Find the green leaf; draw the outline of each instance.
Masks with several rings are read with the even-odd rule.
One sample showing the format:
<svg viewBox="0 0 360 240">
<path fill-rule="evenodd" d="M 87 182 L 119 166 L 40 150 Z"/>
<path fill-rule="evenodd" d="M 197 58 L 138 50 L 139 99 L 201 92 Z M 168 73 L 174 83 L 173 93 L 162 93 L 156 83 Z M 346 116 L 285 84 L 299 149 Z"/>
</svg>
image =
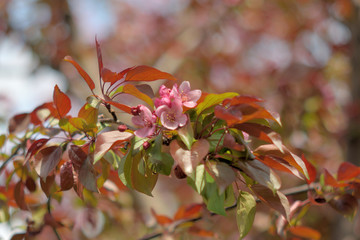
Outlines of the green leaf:
<svg viewBox="0 0 360 240">
<path fill-rule="evenodd" d="M 131 182 L 134 189 L 147 195 L 152 196 L 151 191 L 152 193 L 153 187 L 154 188 L 158 178 L 158 174 L 153 173 L 145 164 L 144 160 L 141 156 L 141 154 L 136 154 L 136 155 L 132 157 L 131 176 Z"/>
<path fill-rule="evenodd" d="M 148 152 L 147 157 L 149 168 L 155 173 L 160 173 L 166 175 L 170 175 L 172 167 L 174 161 L 170 154 L 162 152 L 162 136 L 161 134 L 156 137 L 154 142 L 151 148 L 146 151 Z"/>
<path fill-rule="evenodd" d="M 248 233 L 252 227 L 256 211 L 256 202 L 252 194 L 249 193 L 245 191 L 240 191 L 239 196 L 237 202 L 237 207 L 236 218 L 239 231 L 240 239 L 244 238 Z"/>
<path fill-rule="evenodd" d="M 70 120 L 66 118 L 62 118 L 61 120 L 60 118 L 59 124 L 60 128 L 69 133 L 72 135 L 74 133 L 80 131 L 72 125 L 69 121 Z"/>
<path fill-rule="evenodd" d="M 224 100 L 228 98 L 232 98 L 239 95 L 237 94 L 239 93 L 229 92 L 228 93 L 218 94 L 208 94 L 205 98 L 196 108 L 196 112 L 198 115 L 202 113 L 204 110 L 213 106 L 219 104 Z"/>
<path fill-rule="evenodd" d="M 119 167 L 118 170 L 119 177 L 123 184 L 129 188 L 132 188 L 131 181 L 131 166 L 132 154 L 133 150 L 134 149 L 130 148 L 126 155 L 122 158 L 118 164 Z"/>
<path fill-rule="evenodd" d="M 215 181 L 217 184 L 219 188 L 219 194 L 222 194 L 229 185 L 234 182 L 236 177 L 234 172 L 232 168 L 228 165 L 224 163 L 220 162 L 216 163 L 217 162 L 214 162 L 208 165 L 213 177 L 215 177 Z"/>
<path fill-rule="evenodd" d="M 189 174 L 188 180 L 187 178 L 189 184 L 200 194 L 201 194 L 204 189 L 205 185 L 205 169 L 204 164 L 201 164 L 197 166 L 195 171 L 190 175 Z"/>
<path fill-rule="evenodd" d="M 124 85 L 120 86 L 117 88 L 116 89 L 116 90 L 111 92 L 109 95 L 110 98 L 112 98 L 115 94 L 123 92 L 123 90 L 124 86 L 122 86 Z"/>
<path fill-rule="evenodd" d="M 101 100 L 94 96 L 88 96 L 86 100 L 88 104 L 94 108 L 97 108 L 97 110 L 101 102 Z"/>
<path fill-rule="evenodd" d="M 187 147 L 189 149 L 191 149 L 191 147 L 195 139 L 194 138 L 194 132 L 190 121 L 188 121 L 186 125 L 178 130 L 178 133 L 182 141 Z"/>
<path fill-rule="evenodd" d="M 225 216 L 226 215 L 225 208 L 225 194 L 219 194 L 219 191 L 217 185 L 214 180 L 209 173 L 206 172 L 206 176 L 205 178 L 206 180 L 205 189 L 202 195 L 203 196 L 207 206 L 208 210 L 217 214 Z"/>
</svg>

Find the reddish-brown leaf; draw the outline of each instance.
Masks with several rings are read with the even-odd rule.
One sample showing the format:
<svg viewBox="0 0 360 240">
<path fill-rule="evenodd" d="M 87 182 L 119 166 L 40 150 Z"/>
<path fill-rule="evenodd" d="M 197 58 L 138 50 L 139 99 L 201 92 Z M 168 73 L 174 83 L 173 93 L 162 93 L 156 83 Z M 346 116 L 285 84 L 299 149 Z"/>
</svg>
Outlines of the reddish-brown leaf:
<svg viewBox="0 0 360 240">
<path fill-rule="evenodd" d="M 98 192 L 96 174 L 97 176 L 96 169 L 95 171 L 93 164 L 92 166 L 93 155 L 88 155 L 84 162 L 83 163 L 80 169 L 78 177 L 82 185 L 87 189 L 94 192 Z"/>
<path fill-rule="evenodd" d="M 302 159 L 288 150 L 285 146 L 282 146 L 283 151 L 279 151 L 281 150 L 276 146 L 272 144 L 264 144 L 266 145 L 261 145 L 261 146 L 254 150 L 254 152 L 259 154 L 262 155 L 267 155 L 277 157 L 283 159 L 289 163 L 290 165 L 294 167 L 300 172 L 307 178 L 308 178 L 308 174 L 306 166 Z"/>
<path fill-rule="evenodd" d="M 153 210 L 155 209 L 151 209 L 151 212 L 152 214 L 155 218 L 158 224 L 160 224 L 162 226 L 167 225 L 172 223 L 173 221 L 172 219 L 166 216 L 162 215 L 155 214 L 157 213 Z"/>
<path fill-rule="evenodd" d="M 43 139 L 39 139 L 33 142 L 29 148 L 26 155 L 26 160 L 30 159 L 33 155 L 37 153 L 37 151 L 43 147 L 50 139 L 46 139 L 42 138 Z"/>
<path fill-rule="evenodd" d="M 71 161 L 68 161 L 63 164 L 60 169 L 60 186 L 62 191 L 65 191 L 70 189 L 73 187 L 74 183 L 73 169 Z"/>
<path fill-rule="evenodd" d="M 244 123 L 242 124 L 237 124 L 233 126 L 234 128 L 238 129 L 247 133 L 251 136 L 253 136 L 261 140 L 265 141 L 269 143 L 272 143 L 280 149 L 280 151 L 283 151 L 281 137 L 279 134 L 275 132 L 270 128 L 269 127 L 254 123 Z"/>
<path fill-rule="evenodd" d="M 357 199 L 353 196 L 349 194 L 343 194 L 345 195 L 338 196 L 330 200 L 329 203 L 333 208 L 342 214 L 352 217 L 354 216 L 358 207 L 358 203 Z"/>
<path fill-rule="evenodd" d="M 101 80 L 102 77 L 103 66 L 102 55 L 100 45 L 98 41 L 97 42 L 97 38 L 95 35 L 95 41 L 97 53 L 98 62 L 99 70 L 99 74 Z M 91 88 L 89 84 L 88 82 L 89 87 Z M 91 78 L 90 80 L 92 81 Z"/>
<path fill-rule="evenodd" d="M 20 234 L 16 234 L 12 236 L 10 240 L 21 240 L 25 239 L 26 234 L 24 233 L 18 233 Z"/>
<path fill-rule="evenodd" d="M 333 187 L 344 187 L 348 185 L 347 183 L 339 183 L 325 168 L 324 171 L 324 176 L 325 184 Z"/>
<path fill-rule="evenodd" d="M 300 178 L 301 179 L 303 179 L 299 172 L 296 168 L 292 166 L 286 161 L 280 158 L 273 156 L 269 156 L 265 155 L 265 156 L 260 155 L 256 158 L 266 165 L 273 169 L 279 170 L 280 171 L 287 172 L 296 176 Z"/>
<path fill-rule="evenodd" d="M 103 68 L 102 73 L 102 79 L 104 82 L 108 82 L 112 84 L 111 85 L 115 83 L 116 81 L 120 80 L 123 76 L 123 74 L 121 73 L 117 73 L 110 70 L 106 68 Z"/>
<path fill-rule="evenodd" d="M 30 192 L 32 192 L 36 191 L 36 184 L 33 178 L 29 176 L 30 177 L 27 177 L 25 184 L 27 188 Z"/>
<path fill-rule="evenodd" d="M 285 195 L 278 191 L 274 194 L 272 190 L 264 186 L 259 184 L 256 184 L 251 187 L 252 191 L 256 194 L 259 199 L 270 207 L 277 211 L 281 214 L 289 221 L 289 218 L 290 208 L 288 200 Z"/>
<path fill-rule="evenodd" d="M 70 159 L 75 170 L 75 171 L 79 172 L 81 167 L 83 163 L 86 159 L 87 158 L 87 154 L 82 148 L 82 147 L 75 145 L 71 145 L 68 151 L 68 154 Z"/>
<path fill-rule="evenodd" d="M 231 106 L 243 104 L 257 102 L 262 102 L 263 100 L 259 98 L 252 96 L 236 96 L 234 97 L 229 99 L 225 99 L 222 104 L 227 106 L 227 105 Z"/>
<path fill-rule="evenodd" d="M 302 226 L 292 226 L 294 227 L 290 227 L 289 230 L 292 234 L 298 237 L 299 237 L 316 240 L 321 238 L 321 233 L 316 230 L 308 227 Z"/>
<path fill-rule="evenodd" d="M 191 205 L 184 207 L 186 206 L 181 206 L 177 211 L 175 215 L 174 220 L 187 219 L 194 218 L 199 216 L 203 207 L 203 204 L 191 204 Z"/>
<path fill-rule="evenodd" d="M 18 133 L 23 131 L 26 130 L 30 122 L 30 116 L 28 113 L 24 113 L 22 114 L 18 114 L 13 117 L 9 120 L 9 128 L 8 126 L 9 133 Z"/>
<path fill-rule="evenodd" d="M 340 166 L 337 173 L 337 177 L 338 181 L 344 181 L 352 179 L 360 175 L 360 167 L 348 162 L 343 162 Z"/>
<path fill-rule="evenodd" d="M 60 88 L 56 85 L 54 88 L 53 99 L 54 104 L 56 108 L 58 114 L 57 118 L 61 118 L 65 117 L 68 112 L 70 111 L 71 107 L 71 102 L 69 97 L 59 89 Z"/>
<path fill-rule="evenodd" d="M 123 93 L 129 94 L 136 97 L 137 98 L 144 101 L 145 102 L 150 106 L 153 107 L 154 105 L 153 101 L 150 97 L 138 90 L 135 86 L 131 84 L 128 84 L 123 87 Z"/>
<path fill-rule="evenodd" d="M 64 59 L 64 60 L 69 62 L 76 68 L 78 72 L 86 82 L 90 89 L 92 90 L 96 87 L 95 86 L 94 82 L 90 77 L 76 61 L 70 56 L 66 56 Z"/>
<path fill-rule="evenodd" d="M 126 105 L 111 101 L 106 101 L 106 103 L 110 104 L 115 107 L 129 114 L 131 114 L 131 107 L 130 107 Z"/>
<path fill-rule="evenodd" d="M 189 233 L 190 233 L 197 236 L 204 237 L 209 237 L 213 238 L 215 236 L 214 232 L 202 229 L 196 226 L 192 226 L 191 228 L 190 226 Z"/>
<path fill-rule="evenodd" d="M 76 171 L 74 174 L 74 185 L 73 187 L 78 196 L 82 199 L 84 199 L 83 194 L 83 190 L 84 186 L 81 183 L 79 179 L 78 173 Z"/>
<path fill-rule="evenodd" d="M 170 74 L 161 71 L 152 67 L 141 65 L 142 66 L 137 66 L 132 68 L 128 70 L 125 79 L 125 81 L 152 81 L 162 79 L 172 80 L 176 80 L 176 78 Z"/>
<path fill-rule="evenodd" d="M 24 183 L 20 180 L 15 186 L 14 191 L 14 198 L 16 203 L 20 209 L 24 210 L 28 210 L 28 207 L 25 201 L 24 187 L 25 187 Z"/>
<path fill-rule="evenodd" d="M 54 104 L 53 102 L 49 102 L 41 105 L 34 109 L 30 114 L 31 123 L 35 125 L 36 126 L 41 124 L 43 120 L 40 119 L 38 115 L 38 111 L 42 110 L 43 109 L 48 109 L 50 112 L 49 116 L 53 116 L 58 114 L 56 114 L 56 108 L 55 110 Z"/>
<path fill-rule="evenodd" d="M 302 159 L 304 162 L 308 172 L 309 176 L 309 178 L 306 178 L 307 183 L 310 184 L 315 181 L 317 173 L 316 168 L 306 159 L 304 155 L 302 155 Z"/>
<path fill-rule="evenodd" d="M 96 141 L 95 146 L 94 157 L 95 155 L 94 163 L 95 163 L 102 158 L 102 156 L 114 146 L 122 143 L 129 140 L 129 139 L 133 137 L 133 134 L 129 132 L 110 131 L 108 132 L 104 132 L 98 135 Z"/>
<path fill-rule="evenodd" d="M 50 197 L 49 196 L 56 191 L 53 187 L 53 186 L 55 182 L 55 176 L 54 174 L 46 177 L 45 182 L 41 177 L 40 180 L 40 184 L 41 188 L 46 195 L 46 196 Z"/>
<path fill-rule="evenodd" d="M 39 166 L 40 170 L 39 176 L 44 179 L 48 176 L 51 171 L 55 169 L 61 158 L 62 154 L 62 150 L 60 146 L 51 146 L 41 149 L 36 155 L 36 159 L 40 162 Z"/>
</svg>

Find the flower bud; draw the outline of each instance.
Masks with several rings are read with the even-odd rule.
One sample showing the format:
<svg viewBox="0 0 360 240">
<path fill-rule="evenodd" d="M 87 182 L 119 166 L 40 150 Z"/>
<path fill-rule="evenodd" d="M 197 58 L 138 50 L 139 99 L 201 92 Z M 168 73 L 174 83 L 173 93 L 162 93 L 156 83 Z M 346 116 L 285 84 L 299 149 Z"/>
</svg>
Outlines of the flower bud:
<svg viewBox="0 0 360 240">
<path fill-rule="evenodd" d="M 118 126 L 118 131 L 123 132 L 127 130 L 127 126 L 123 124 L 122 124 Z"/>
<path fill-rule="evenodd" d="M 143 143 L 143 147 L 145 151 L 146 150 L 151 146 L 149 142 L 147 141 Z"/>
<path fill-rule="evenodd" d="M 136 116 L 140 114 L 140 110 L 139 106 L 135 106 L 137 107 L 131 107 L 131 114 L 135 116 Z"/>
<path fill-rule="evenodd" d="M 179 179 L 183 179 L 187 177 L 187 176 L 183 171 L 179 165 L 176 165 L 174 169 L 174 173 L 177 178 Z"/>
</svg>

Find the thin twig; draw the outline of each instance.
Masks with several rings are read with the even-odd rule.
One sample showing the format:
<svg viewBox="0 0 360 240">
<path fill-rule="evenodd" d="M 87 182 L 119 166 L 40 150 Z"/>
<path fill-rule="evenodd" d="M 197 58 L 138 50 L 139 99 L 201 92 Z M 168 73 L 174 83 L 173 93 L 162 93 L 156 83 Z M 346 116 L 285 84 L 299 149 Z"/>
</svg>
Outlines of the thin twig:
<svg viewBox="0 0 360 240">
<path fill-rule="evenodd" d="M 320 186 L 320 184 L 318 183 L 314 183 L 309 185 L 306 184 L 299 186 L 283 190 L 282 193 L 287 196 L 295 195 L 303 193 L 309 191 L 309 190 L 313 190 Z M 202 216 L 194 218 L 178 221 L 175 222 L 168 227 L 168 229 L 173 231 L 169 231 L 167 232 L 172 232 L 182 224 L 185 223 L 196 222 L 203 219 L 203 216 Z M 161 232 L 158 232 L 152 234 L 146 235 L 143 237 L 138 240 L 148 240 L 160 237 L 165 233 Z M 229 211 L 234 209 L 237 207 L 237 203 L 234 203 L 234 204 L 226 208 L 225 207 L 225 211 Z M 215 213 L 211 213 L 210 216 L 214 216 L 219 215 Z M 262 202 L 258 198 L 256 201 L 258 203 Z"/>
<path fill-rule="evenodd" d="M 50 215 L 51 216 L 52 216 L 51 211 L 51 196 L 48 197 L 47 206 L 47 210 Z M 61 238 L 59 234 L 56 229 L 56 227 L 52 226 L 53 231 L 56 236 L 58 240 L 61 240 Z"/>
</svg>

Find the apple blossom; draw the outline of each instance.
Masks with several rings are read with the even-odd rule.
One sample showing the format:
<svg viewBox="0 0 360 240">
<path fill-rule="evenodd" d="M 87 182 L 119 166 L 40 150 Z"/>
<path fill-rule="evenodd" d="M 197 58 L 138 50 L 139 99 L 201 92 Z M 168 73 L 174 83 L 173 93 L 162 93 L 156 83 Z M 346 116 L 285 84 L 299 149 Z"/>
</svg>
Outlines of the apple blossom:
<svg viewBox="0 0 360 240">
<path fill-rule="evenodd" d="M 140 105 L 138 106 L 139 112 L 138 110 L 138 115 L 132 117 L 132 123 L 136 125 L 144 128 L 139 129 L 135 131 L 135 135 L 139 137 L 146 137 L 150 136 L 154 133 L 156 125 L 155 125 L 157 117 L 145 106 L 144 105 Z"/>
</svg>

